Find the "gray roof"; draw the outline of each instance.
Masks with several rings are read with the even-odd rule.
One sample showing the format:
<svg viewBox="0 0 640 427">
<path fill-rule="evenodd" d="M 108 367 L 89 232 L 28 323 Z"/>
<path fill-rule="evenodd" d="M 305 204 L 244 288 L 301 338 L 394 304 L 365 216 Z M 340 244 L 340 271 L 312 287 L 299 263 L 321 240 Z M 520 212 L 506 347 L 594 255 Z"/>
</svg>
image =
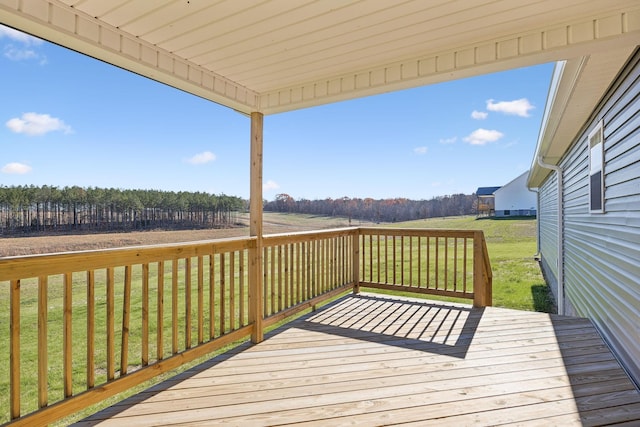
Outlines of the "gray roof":
<svg viewBox="0 0 640 427">
<path fill-rule="evenodd" d="M 476 191 L 476 195 L 479 196 L 489 196 L 493 195 L 495 191 L 501 188 L 500 186 L 495 186 L 497 187 L 479 187 Z"/>
</svg>

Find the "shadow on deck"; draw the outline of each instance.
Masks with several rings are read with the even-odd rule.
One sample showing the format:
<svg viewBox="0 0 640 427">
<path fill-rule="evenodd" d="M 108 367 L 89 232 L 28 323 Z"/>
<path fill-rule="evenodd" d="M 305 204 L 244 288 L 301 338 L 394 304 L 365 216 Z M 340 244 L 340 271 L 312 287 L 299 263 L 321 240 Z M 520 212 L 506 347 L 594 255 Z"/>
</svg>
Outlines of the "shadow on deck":
<svg viewBox="0 0 640 427">
<path fill-rule="evenodd" d="M 583 319 L 489 307 L 477 310 L 468 306 L 413 299 L 363 294 L 346 296 L 319 310 L 289 323 L 267 335 L 266 340 L 258 345 L 244 344 L 86 419 L 77 425 L 323 425 L 386 425 L 406 423 L 424 425 L 596 425 L 640 422 L 640 395 L 590 322 Z"/>
</svg>

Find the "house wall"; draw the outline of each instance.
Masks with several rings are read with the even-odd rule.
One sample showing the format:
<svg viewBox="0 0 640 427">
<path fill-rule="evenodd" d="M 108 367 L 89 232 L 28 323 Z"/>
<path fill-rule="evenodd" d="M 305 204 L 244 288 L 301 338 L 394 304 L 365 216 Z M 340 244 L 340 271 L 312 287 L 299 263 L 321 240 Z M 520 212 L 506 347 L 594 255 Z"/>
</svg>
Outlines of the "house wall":
<svg viewBox="0 0 640 427">
<path fill-rule="evenodd" d="M 558 223 L 558 206 L 557 183 L 556 175 L 554 172 L 539 190 L 538 223 L 539 229 L 540 261 L 543 274 L 557 301 L 558 255 L 558 241 L 557 237 Z"/>
<path fill-rule="evenodd" d="M 536 215 L 536 197 L 535 193 L 528 190 L 526 184 L 528 173 L 524 173 L 506 185 L 497 190 L 494 194 L 495 198 L 495 212 L 496 216 Z"/>
<path fill-rule="evenodd" d="M 640 81 L 640 53 L 634 55 L 560 164 L 563 170 L 564 202 L 563 210 L 564 230 L 564 265 L 565 295 L 570 307 L 567 311 L 592 319 L 595 324 L 633 377 L 640 384 Z M 551 174 L 540 190 L 540 238 L 543 270 L 549 279 L 557 278 L 556 262 L 558 254 L 553 242 L 557 233 L 557 213 L 554 218 L 552 206 L 556 206 L 555 174 Z M 589 162 L 587 137 L 601 119 L 604 124 L 604 147 L 605 213 L 589 213 Z"/>
</svg>

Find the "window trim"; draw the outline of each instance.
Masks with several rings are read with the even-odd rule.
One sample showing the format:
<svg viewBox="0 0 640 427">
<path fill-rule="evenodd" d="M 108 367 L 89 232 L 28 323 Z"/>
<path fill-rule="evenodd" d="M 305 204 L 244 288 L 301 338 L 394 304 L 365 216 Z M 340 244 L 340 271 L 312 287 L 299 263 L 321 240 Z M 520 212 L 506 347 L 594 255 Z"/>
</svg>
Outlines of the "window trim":
<svg viewBox="0 0 640 427">
<path fill-rule="evenodd" d="M 604 191 L 605 193 L 604 178 L 604 170 L 605 166 L 604 159 L 604 129 L 603 122 L 601 119 L 594 129 L 588 135 L 587 142 L 587 146 L 589 161 L 589 176 L 588 180 L 589 192 L 589 213 L 605 213 L 604 206 L 605 202 Z M 599 194 L 594 194 L 594 187 L 598 185 Z M 594 202 L 598 201 L 600 205 L 599 207 Z M 599 196 L 599 200 L 593 200 Z M 596 183 L 593 181 L 600 181 Z"/>
</svg>

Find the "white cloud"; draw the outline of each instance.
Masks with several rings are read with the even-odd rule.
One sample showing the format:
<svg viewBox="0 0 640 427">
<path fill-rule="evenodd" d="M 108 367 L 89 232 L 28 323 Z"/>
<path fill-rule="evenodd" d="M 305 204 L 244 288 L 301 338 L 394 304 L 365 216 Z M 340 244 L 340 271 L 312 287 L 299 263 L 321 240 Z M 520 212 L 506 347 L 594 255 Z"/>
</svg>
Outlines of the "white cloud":
<svg viewBox="0 0 640 427">
<path fill-rule="evenodd" d="M 204 151 L 206 152 L 199 153 L 186 160 L 187 163 L 190 163 L 196 165 L 209 163 L 210 162 L 216 160 L 216 158 L 215 154 L 209 151 Z"/>
<path fill-rule="evenodd" d="M 413 150 L 415 154 L 421 155 L 425 155 L 428 151 L 428 147 L 424 146 L 420 146 L 422 147 L 417 147 Z"/>
<path fill-rule="evenodd" d="M 448 145 L 449 144 L 453 144 L 457 141 L 457 137 L 453 136 L 455 137 L 448 138 L 444 138 L 439 140 L 439 143 L 442 144 Z"/>
<path fill-rule="evenodd" d="M 506 101 L 494 102 L 494 100 L 492 99 L 486 101 L 488 111 L 494 111 L 499 112 L 510 115 L 516 115 L 522 117 L 529 117 L 529 111 L 535 108 L 526 98 L 522 98 L 517 100 L 511 101 Z"/>
<path fill-rule="evenodd" d="M 65 133 L 71 133 L 72 129 L 61 120 L 53 117 L 47 114 L 40 114 L 32 112 L 22 114 L 21 118 L 13 118 L 6 122 L 6 126 L 12 131 L 16 133 L 23 133 L 30 136 L 34 136 L 43 135 L 49 132 L 56 131 L 61 131 Z"/>
<path fill-rule="evenodd" d="M 0 39 L 5 38 L 5 37 L 29 46 L 34 45 L 38 45 L 42 44 L 42 40 L 11 28 L 0 24 Z"/>
<path fill-rule="evenodd" d="M 269 180 L 263 184 L 263 191 L 269 191 L 279 189 L 280 187 L 275 181 Z"/>
<path fill-rule="evenodd" d="M 25 164 L 14 162 L 4 165 L 0 170 L 1 172 L 7 174 L 24 174 L 29 173 L 32 169 L 31 167 Z"/>
<path fill-rule="evenodd" d="M 496 130 L 488 130 L 480 128 L 471 133 L 470 135 L 464 138 L 464 140 L 472 145 L 485 145 L 490 142 L 494 142 L 498 140 L 504 136 L 504 134 Z"/>
<path fill-rule="evenodd" d="M 43 65 L 47 63 L 46 57 L 33 48 L 42 44 L 42 40 L 0 24 L 0 39 L 6 38 L 18 44 L 18 46 L 11 43 L 4 46 L 4 56 L 13 61 L 35 60 L 39 60 L 41 65 Z"/>
<path fill-rule="evenodd" d="M 471 113 L 471 117 L 474 119 L 479 120 L 483 120 L 487 118 L 488 117 L 488 113 L 475 110 Z"/>
<path fill-rule="evenodd" d="M 12 45 L 7 45 L 4 50 L 4 56 L 13 61 L 20 61 L 32 59 L 37 59 L 39 56 L 34 50 L 30 49 L 21 49 L 17 48 Z"/>
</svg>

